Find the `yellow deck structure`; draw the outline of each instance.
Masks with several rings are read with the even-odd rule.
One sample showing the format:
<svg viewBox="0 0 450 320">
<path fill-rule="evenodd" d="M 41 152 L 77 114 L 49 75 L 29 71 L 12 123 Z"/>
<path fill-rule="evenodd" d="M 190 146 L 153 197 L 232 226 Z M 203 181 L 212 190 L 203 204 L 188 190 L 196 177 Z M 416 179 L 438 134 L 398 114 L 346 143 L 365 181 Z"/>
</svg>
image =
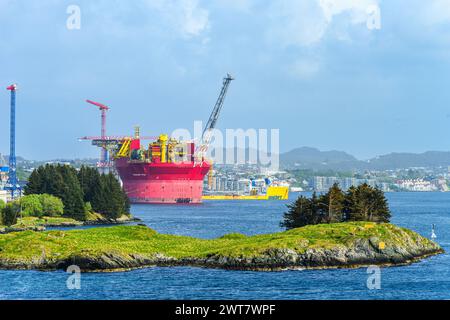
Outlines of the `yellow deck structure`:
<svg viewBox="0 0 450 320">
<path fill-rule="evenodd" d="M 203 195 L 202 199 L 205 200 L 289 200 L 289 186 L 269 186 L 267 190 L 266 194 L 256 195 L 240 195 L 236 194 L 226 195 Z"/>
</svg>

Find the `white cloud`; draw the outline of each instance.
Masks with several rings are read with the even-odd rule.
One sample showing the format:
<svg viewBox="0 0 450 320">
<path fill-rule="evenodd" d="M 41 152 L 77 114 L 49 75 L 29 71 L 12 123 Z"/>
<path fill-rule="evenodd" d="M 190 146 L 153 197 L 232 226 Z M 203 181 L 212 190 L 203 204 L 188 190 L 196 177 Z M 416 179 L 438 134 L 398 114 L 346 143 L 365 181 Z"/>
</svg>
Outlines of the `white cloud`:
<svg viewBox="0 0 450 320">
<path fill-rule="evenodd" d="M 370 6 L 379 5 L 377 0 L 306 0 L 302 1 L 290 0 L 280 0 L 270 8 L 271 28 L 269 32 L 271 38 L 280 41 L 285 45 L 310 46 L 318 44 L 325 36 L 335 17 L 340 15 L 345 14 L 349 17 L 349 21 L 348 25 L 355 25 L 366 24 L 368 17 L 367 10 Z"/>
<path fill-rule="evenodd" d="M 430 25 L 443 23 L 450 22 L 450 2 L 447 0 L 428 0 L 423 7 L 423 11 L 421 10 L 422 15 L 424 19 L 424 23 Z"/>
<path fill-rule="evenodd" d="M 209 11 L 199 5 L 199 0 L 146 0 L 147 6 L 152 9 L 156 9 L 171 26 L 174 29 L 183 36 L 188 38 L 198 36 L 208 29 L 209 25 Z"/>
<path fill-rule="evenodd" d="M 367 9 L 374 5 L 378 5 L 378 1 L 374 0 L 319 0 L 319 3 L 322 9 L 327 22 L 331 23 L 334 16 L 344 13 L 349 13 L 352 24 L 362 24 L 366 23 L 367 19 Z"/>
<path fill-rule="evenodd" d="M 316 60 L 308 59 L 300 59 L 296 61 L 289 67 L 289 73 L 294 76 L 298 78 L 305 79 L 311 78 L 313 76 L 318 73 L 321 67 L 320 63 Z"/>
<path fill-rule="evenodd" d="M 253 5 L 253 0 L 216 0 L 216 2 L 219 8 L 225 8 L 232 9 L 238 11 L 245 12 L 249 12 Z"/>
<path fill-rule="evenodd" d="M 317 43 L 324 35 L 327 25 L 323 12 L 317 0 L 296 1 L 290 0 L 280 0 L 271 6 L 269 14 L 271 21 L 269 32 L 270 38 L 276 42 L 280 42 L 286 46 L 295 45 L 308 46 Z"/>
</svg>

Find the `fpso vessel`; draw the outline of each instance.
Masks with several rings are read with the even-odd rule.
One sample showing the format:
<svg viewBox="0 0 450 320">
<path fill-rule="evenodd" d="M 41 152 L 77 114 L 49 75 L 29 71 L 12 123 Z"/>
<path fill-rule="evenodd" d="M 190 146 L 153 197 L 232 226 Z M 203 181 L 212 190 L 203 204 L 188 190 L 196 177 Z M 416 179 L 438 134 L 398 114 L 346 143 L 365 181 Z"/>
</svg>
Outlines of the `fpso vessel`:
<svg viewBox="0 0 450 320">
<path fill-rule="evenodd" d="M 203 158 L 211 140 L 211 134 L 219 117 L 229 85 L 234 79 L 229 73 L 223 80 L 223 85 L 219 96 L 203 132 L 200 147 L 196 149 L 194 143 L 179 141 L 164 134 L 159 136 L 157 140 L 145 146 L 140 143 L 146 138 L 141 138 L 137 127 L 134 137 L 106 137 L 105 128 L 106 111 L 110 108 L 94 101 L 86 100 L 91 104 L 98 106 L 102 112 L 102 134 L 101 138 L 85 137 L 84 140 L 92 140 L 92 144 L 102 148 L 102 156 L 99 166 L 109 167 L 111 163 L 106 159 L 109 151 L 115 167 L 121 179 L 125 191 L 129 198 L 131 203 L 202 203 L 203 181 L 205 176 L 209 171 L 212 165 Z"/>
<path fill-rule="evenodd" d="M 193 203 L 193 204 L 202 202 L 203 181 L 211 166 L 209 162 L 203 159 L 199 160 L 194 159 L 195 147 L 194 143 L 180 141 L 173 139 L 169 139 L 167 135 L 161 135 L 158 140 L 149 144 L 147 148 L 141 144 L 138 132 L 134 138 L 122 140 L 118 145 L 114 159 L 115 167 L 123 183 L 123 187 L 129 198 L 131 203 L 154 203 L 158 204 Z"/>
</svg>

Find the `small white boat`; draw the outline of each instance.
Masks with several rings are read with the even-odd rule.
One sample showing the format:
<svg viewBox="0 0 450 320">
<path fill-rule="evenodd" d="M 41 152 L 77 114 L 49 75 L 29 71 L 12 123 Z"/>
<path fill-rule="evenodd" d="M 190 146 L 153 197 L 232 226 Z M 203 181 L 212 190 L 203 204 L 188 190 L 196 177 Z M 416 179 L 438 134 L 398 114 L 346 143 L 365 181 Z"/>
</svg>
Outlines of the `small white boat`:
<svg viewBox="0 0 450 320">
<path fill-rule="evenodd" d="M 431 239 L 436 239 L 437 237 L 436 233 L 435 232 L 435 225 L 433 224 L 432 226 Z"/>
</svg>

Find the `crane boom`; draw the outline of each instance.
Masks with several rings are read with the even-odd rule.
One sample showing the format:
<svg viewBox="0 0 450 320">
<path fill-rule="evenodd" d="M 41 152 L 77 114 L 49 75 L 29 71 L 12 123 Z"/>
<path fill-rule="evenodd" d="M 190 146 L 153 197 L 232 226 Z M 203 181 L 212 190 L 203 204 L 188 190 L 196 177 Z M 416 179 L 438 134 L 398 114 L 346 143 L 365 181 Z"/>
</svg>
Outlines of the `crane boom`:
<svg viewBox="0 0 450 320">
<path fill-rule="evenodd" d="M 230 84 L 234 79 L 230 74 L 226 74 L 228 75 L 223 79 L 223 85 L 219 96 L 213 110 L 207 123 L 205 126 L 202 136 L 202 141 L 205 142 L 205 137 L 210 130 L 214 129 L 224 103 L 225 98 Z"/>
<path fill-rule="evenodd" d="M 196 150 L 195 163 L 203 163 L 203 159 L 209 147 L 211 141 L 213 129 L 214 129 L 219 118 L 221 110 L 224 104 L 225 98 L 230 84 L 234 79 L 230 74 L 226 74 L 228 75 L 223 79 L 223 85 L 221 91 L 211 114 L 202 134 L 200 146 Z"/>
<path fill-rule="evenodd" d="M 109 110 L 109 107 L 103 104 L 89 100 L 86 100 L 86 102 L 93 105 L 98 107 L 101 110 Z"/>
</svg>

